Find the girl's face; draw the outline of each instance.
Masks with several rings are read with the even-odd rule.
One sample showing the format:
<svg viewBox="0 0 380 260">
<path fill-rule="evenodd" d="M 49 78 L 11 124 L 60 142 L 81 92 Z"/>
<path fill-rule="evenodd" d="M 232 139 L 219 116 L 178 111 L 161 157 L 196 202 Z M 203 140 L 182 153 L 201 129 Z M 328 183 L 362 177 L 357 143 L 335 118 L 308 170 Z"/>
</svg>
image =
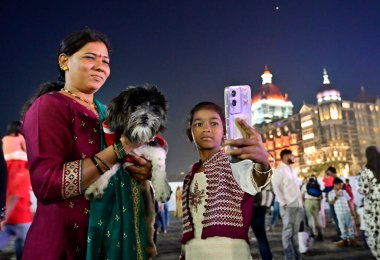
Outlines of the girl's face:
<svg viewBox="0 0 380 260">
<path fill-rule="evenodd" d="M 108 49 L 103 42 L 90 42 L 85 45 L 78 51 L 69 57 L 62 54 L 60 57 L 60 63 L 61 67 L 65 65 L 68 69 L 65 74 L 66 82 L 78 90 L 85 93 L 92 93 L 97 91 L 104 84 L 110 73 Z"/>
<path fill-rule="evenodd" d="M 201 109 L 194 113 L 193 119 L 191 127 L 191 133 L 195 144 L 199 150 L 213 150 L 218 151 L 221 147 L 222 142 L 224 134 L 223 123 L 218 113 L 211 109 Z"/>
</svg>

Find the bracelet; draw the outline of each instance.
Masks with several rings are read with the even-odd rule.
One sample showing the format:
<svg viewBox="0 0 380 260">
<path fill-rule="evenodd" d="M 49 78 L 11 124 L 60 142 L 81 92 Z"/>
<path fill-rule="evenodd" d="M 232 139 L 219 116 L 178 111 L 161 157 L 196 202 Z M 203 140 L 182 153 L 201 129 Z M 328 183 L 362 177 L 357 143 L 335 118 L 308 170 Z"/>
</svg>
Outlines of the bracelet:
<svg viewBox="0 0 380 260">
<path fill-rule="evenodd" d="M 112 145 L 115 156 L 117 160 L 118 161 L 122 161 L 122 159 L 119 155 L 117 151 L 117 149 L 114 143 L 113 145 Z"/>
<path fill-rule="evenodd" d="M 121 142 L 119 141 L 114 144 L 119 155 L 120 156 L 120 160 L 123 160 L 121 161 L 125 160 L 126 156 L 127 158 L 127 154 Z"/>
<path fill-rule="evenodd" d="M 110 170 L 110 168 L 101 158 L 96 155 L 94 155 L 94 159 L 95 158 L 102 163 L 103 166 L 108 170 Z"/>
<path fill-rule="evenodd" d="M 273 168 L 274 170 L 275 164 L 275 158 L 271 153 L 267 152 L 271 157 L 272 157 L 273 161 L 272 165 L 269 165 L 269 170 L 263 172 L 256 169 L 256 163 L 254 163 L 254 169 L 258 174 L 262 174 L 263 175 L 268 173 L 272 171 Z"/>
<path fill-rule="evenodd" d="M 91 160 L 99 172 L 101 176 L 102 175 L 104 174 L 104 173 L 98 163 L 94 157 L 90 157 Z"/>
<path fill-rule="evenodd" d="M 270 169 L 266 171 L 263 172 L 256 169 L 256 163 L 254 163 L 254 168 L 255 172 L 256 172 L 263 175 L 272 171 L 272 170 L 271 166 Z"/>
</svg>

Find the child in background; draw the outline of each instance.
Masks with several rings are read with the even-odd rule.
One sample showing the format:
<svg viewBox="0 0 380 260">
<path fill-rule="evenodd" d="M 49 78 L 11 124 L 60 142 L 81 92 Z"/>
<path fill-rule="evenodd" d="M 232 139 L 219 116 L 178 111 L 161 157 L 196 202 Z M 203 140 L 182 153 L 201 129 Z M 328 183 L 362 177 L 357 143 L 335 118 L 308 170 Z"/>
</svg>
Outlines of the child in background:
<svg viewBox="0 0 380 260">
<path fill-rule="evenodd" d="M 329 166 L 325 172 L 325 176 L 323 178 L 324 188 L 323 192 L 325 192 L 327 193 L 333 189 L 333 186 L 334 176 L 331 175 L 335 172 L 336 174 L 336 171 L 334 167 L 330 166 L 330 168 Z"/>
<path fill-rule="evenodd" d="M 354 234 L 352 224 L 352 212 L 350 206 L 349 208 L 349 203 L 350 197 L 346 191 L 342 189 L 343 187 L 343 182 L 340 178 L 336 177 L 333 183 L 334 183 L 333 190 L 329 192 L 328 196 L 330 204 L 334 205 L 335 212 L 337 217 L 338 221 L 339 228 L 341 232 L 341 240 L 335 244 L 339 247 L 345 247 L 349 245 L 353 246 L 357 246 L 358 244 L 354 237 Z"/>
</svg>

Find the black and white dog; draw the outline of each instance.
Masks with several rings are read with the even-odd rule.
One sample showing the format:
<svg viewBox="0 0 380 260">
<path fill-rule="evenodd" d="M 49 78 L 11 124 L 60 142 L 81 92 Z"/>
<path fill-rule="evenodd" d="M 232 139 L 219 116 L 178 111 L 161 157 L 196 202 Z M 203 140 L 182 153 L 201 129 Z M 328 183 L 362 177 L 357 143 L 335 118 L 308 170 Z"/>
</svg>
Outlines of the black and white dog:
<svg viewBox="0 0 380 260">
<path fill-rule="evenodd" d="M 108 135 L 118 138 L 122 135 L 126 137 L 131 143 L 141 145 L 132 151 L 152 162 L 152 184 L 155 191 L 155 200 L 164 202 L 169 200 L 172 191 L 166 179 L 166 171 L 165 162 L 167 150 L 166 142 L 161 138 L 154 138 L 165 129 L 166 122 L 167 102 L 165 97 L 157 87 L 148 85 L 136 86 L 129 87 L 112 100 L 107 109 L 107 116 L 105 121 L 109 128 L 105 130 L 106 140 Z M 101 198 L 111 178 L 121 166 L 116 163 L 110 170 L 106 172 L 95 182 L 89 186 L 84 195 L 89 199 L 94 198 Z M 123 164 L 123 169 L 130 164 L 127 162 Z M 106 133 L 106 131 L 110 131 L 115 134 Z"/>
</svg>

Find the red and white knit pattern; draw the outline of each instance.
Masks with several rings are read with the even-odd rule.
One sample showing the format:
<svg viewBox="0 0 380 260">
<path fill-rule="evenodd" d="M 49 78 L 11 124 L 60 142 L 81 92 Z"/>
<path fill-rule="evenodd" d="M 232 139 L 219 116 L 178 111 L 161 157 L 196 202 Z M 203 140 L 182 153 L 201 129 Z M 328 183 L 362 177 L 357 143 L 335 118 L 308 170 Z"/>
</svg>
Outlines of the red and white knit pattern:
<svg viewBox="0 0 380 260">
<path fill-rule="evenodd" d="M 241 227 L 243 226 L 243 219 L 241 207 L 241 203 L 243 199 L 244 193 L 234 178 L 228 158 L 224 153 L 220 152 L 215 155 L 205 162 L 205 172 L 207 177 L 208 189 L 208 193 L 207 205 L 205 206 L 206 210 L 203 223 L 204 228 L 208 226 L 217 225 L 221 225 Z"/>
<path fill-rule="evenodd" d="M 190 210 L 188 198 L 188 194 L 190 190 L 190 181 L 193 174 L 193 173 L 191 170 L 185 177 L 183 187 L 182 199 L 183 217 L 182 222 L 183 220 L 183 234 L 192 230 L 192 227 L 190 219 Z"/>
<path fill-rule="evenodd" d="M 243 218 L 241 206 L 244 194 L 240 187 L 233 176 L 229 160 L 223 151 L 217 153 L 204 163 L 205 173 L 207 177 L 208 191 L 208 197 L 206 202 L 203 224 L 204 229 L 209 226 L 226 226 L 243 227 Z M 183 233 L 192 232 L 191 216 L 188 199 L 188 195 L 190 183 L 193 176 L 194 172 L 190 172 L 185 178 L 184 182 L 183 197 Z"/>
</svg>

